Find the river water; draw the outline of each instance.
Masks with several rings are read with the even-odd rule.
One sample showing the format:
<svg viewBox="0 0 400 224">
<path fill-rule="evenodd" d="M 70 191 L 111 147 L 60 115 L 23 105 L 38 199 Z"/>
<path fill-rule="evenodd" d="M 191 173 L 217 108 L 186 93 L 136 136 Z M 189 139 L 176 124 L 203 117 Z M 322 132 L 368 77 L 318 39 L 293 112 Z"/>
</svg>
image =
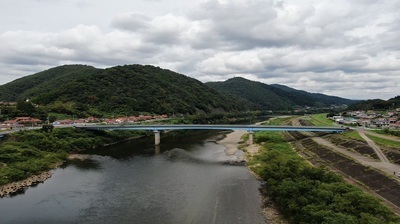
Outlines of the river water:
<svg viewBox="0 0 400 224">
<path fill-rule="evenodd" d="M 195 131 L 188 133 L 170 133 L 162 138 L 162 144 L 158 149 L 153 146 L 153 137 L 145 138 L 84 152 L 91 155 L 89 160 L 81 161 L 74 160 L 53 171 L 53 176 L 41 184 L 29 188 L 23 193 L 0 199 L 0 223 L 135 223 L 184 223 L 231 223 L 246 223 L 253 224 L 266 222 L 261 214 L 261 199 L 258 188 L 260 184 L 248 171 L 244 166 L 229 165 L 223 162 L 231 158 L 224 153 L 224 146 L 215 143 L 216 133 Z"/>
</svg>

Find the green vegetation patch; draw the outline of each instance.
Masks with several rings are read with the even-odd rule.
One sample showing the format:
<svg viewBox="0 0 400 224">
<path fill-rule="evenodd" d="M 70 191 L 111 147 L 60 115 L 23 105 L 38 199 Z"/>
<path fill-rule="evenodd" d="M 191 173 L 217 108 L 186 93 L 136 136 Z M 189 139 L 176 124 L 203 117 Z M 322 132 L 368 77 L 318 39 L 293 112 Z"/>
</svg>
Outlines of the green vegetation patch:
<svg viewBox="0 0 400 224">
<path fill-rule="evenodd" d="M 351 138 L 365 142 L 365 140 L 360 136 L 358 132 L 353 130 L 348 130 L 350 131 L 346 131 L 342 133 L 341 134 L 341 135 L 347 138 Z"/>
<path fill-rule="evenodd" d="M 311 123 L 315 125 L 316 126 L 331 126 L 335 123 L 331 120 L 330 120 L 326 117 L 327 115 L 327 113 L 323 113 L 321 114 L 317 114 L 311 115 Z"/>
<path fill-rule="evenodd" d="M 259 132 L 255 134 L 255 141 L 258 143 L 263 143 L 260 153 L 249 161 L 249 167 L 264 180 L 263 190 L 275 203 L 285 217 L 292 223 L 399 223 L 400 219 L 393 214 L 388 208 L 382 205 L 378 199 L 365 193 L 360 189 L 346 183 L 341 176 L 321 168 L 314 167 L 301 157 L 293 150 L 291 145 L 285 140 L 282 133 L 276 132 Z"/>
<path fill-rule="evenodd" d="M 287 116 L 289 117 L 279 117 L 273 118 L 268 121 L 265 123 L 263 124 L 268 125 L 281 125 L 290 123 L 290 121 L 294 118 L 291 116 Z"/>
<path fill-rule="evenodd" d="M 387 139 L 385 139 L 370 135 L 367 135 L 368 139 L 369 138 L 379 145 L 382 145 L 387 147 L 396 148 L 400 149 L 400 142 L 395 141 Z"/>
<path fill-rule="evenodd" d="M 400 137 L 400 131 L 396 130 L 391 130 L 388 128 L 384 128 L 386 129 L 378 130 L 370 130 L 372 131 L 379 134 L 393 135 L 394 136 Z"/>
<path fill-rule="evenodd" d="M 68 153 L 79 151 L 85 149 L 96 147 L 111 143 L 120 141 L 132 137 L 144 135 L 144 132 L 132 131 L 112 131 L 108 132 L 98 131 L 87 131 L 79 129 L 66 128 L 55 129 L 51 132 L 45 132 L 40 130 L 24 131 L 18 132 L 11 134 L 4 140 L 0 144 L 0 186 L 12 182 L 21 180 L 33 175 L 52 169 L 57 164 L 66 159 Z"/>
</svg>

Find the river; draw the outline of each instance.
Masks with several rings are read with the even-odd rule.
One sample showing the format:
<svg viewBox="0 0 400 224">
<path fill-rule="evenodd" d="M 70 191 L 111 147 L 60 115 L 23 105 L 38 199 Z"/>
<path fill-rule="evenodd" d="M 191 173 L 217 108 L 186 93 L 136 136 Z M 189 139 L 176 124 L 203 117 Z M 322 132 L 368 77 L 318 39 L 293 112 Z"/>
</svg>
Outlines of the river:
<svg viewBox="0 0 400 224">
<path fill-rule="evenodd" d="M 66 163 L 61 167 L 53 170 L 53 176 L 41 184 L 27 189 L 23 192 L 13 196 L 0 199 L 0 223 L 144 223 L 185 223 L 228 223 L 232 224 L 237 223 L 266 223 L 261 213 L 261 197 L 258 189 L 260 184 L 248 171 L 245 166 L 229 165 L 223 162 L 231 158 L 224 153 L 225 146 L 217 144 L 214 140 L 219 136 L 214 132 L 208 132 L 197 131 L 186 133 L 170 133 L 163 136 L 160 148 L 155 148 L 152 144 L 154 140 L 150 137 L 87 151 L 84 152 L 91 155 L 89 159 L 83 161 L 73 160 Z"/>
</svg>

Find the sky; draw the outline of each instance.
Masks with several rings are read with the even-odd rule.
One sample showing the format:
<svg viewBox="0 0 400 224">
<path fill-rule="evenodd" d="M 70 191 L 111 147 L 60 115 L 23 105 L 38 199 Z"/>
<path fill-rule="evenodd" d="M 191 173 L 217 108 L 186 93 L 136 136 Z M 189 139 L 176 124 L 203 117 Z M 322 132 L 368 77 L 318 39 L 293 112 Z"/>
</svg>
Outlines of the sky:
<svg viewBox="0 0 400 224">
<path fill-rule="evenodd" d="M 223 81 L 235 77 L 241 77 L 268 84 L 282 84 L 296 89 L 353 99 L 387 99 L 400 95 L 400 1 L 395 0 L 202 0 L 14 0 L 0 0 L 0 86 L 18 78 L 64 64 L 85 64 L 100 68 L 129 64 L 148 64 L 171 70 L 197 79 L 203 82 L 214 81 Z"/>
</svg>

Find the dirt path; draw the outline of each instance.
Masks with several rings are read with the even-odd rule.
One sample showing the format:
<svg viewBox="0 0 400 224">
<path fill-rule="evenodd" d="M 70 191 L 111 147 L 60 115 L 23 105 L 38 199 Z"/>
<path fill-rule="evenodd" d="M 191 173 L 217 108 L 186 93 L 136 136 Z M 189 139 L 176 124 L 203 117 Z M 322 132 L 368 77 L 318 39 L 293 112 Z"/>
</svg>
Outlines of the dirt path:
<svg viewBox="0 0 400 224">
<path fill-rule="evenodd" d="M 359 135 L 365 140 L 368 144 L 375 152 L 381 161 L 385 163 L 390 163 L 389 159 L 386 156 L 382 151 L 371 139 L 366 136 L 362 130 L 358 130 Z"/>
</svg>

